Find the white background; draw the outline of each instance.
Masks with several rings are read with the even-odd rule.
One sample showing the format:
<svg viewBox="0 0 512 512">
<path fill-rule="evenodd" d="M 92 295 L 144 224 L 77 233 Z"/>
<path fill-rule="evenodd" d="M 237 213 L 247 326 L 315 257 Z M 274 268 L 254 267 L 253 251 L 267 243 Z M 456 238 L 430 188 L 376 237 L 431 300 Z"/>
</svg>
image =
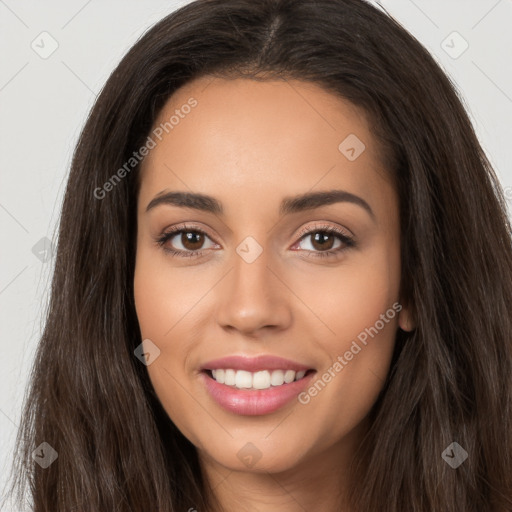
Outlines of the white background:
<svg viewBox="0 0 512 512">
<path fill-rule="evenodd" d="M 32 249 L 44 237 L 54 241 L 65 186 L 73 149 L 88 112 L 107 77 L 136 39 L 157 21 L 188 1 L 85 0 L 57 1 L 0 0 L 0 169 L 1 175 L 0 200 L 1 258 L 0 277 L 0 376 L 3 391 L 0 396 L 0 486 L 5 485 L 23 398 L 48 299 L 51 274 L 54 262 L 50 252 L 37 257 Z M 459 89 L 481 142 L 506 190 L 510 213 L 512 201 L 512 0 L 381 0 L 381 4 L 429 50 Z M 39 45 L 40 52 L 51 49 L 52 39 L 59 47 L 47 58 L 41 58 L 30 45 Z M 465 44 L 469 47 L 458 57 Z M 46 31 L 51 36 L 39 36 Z"/>
</svg>

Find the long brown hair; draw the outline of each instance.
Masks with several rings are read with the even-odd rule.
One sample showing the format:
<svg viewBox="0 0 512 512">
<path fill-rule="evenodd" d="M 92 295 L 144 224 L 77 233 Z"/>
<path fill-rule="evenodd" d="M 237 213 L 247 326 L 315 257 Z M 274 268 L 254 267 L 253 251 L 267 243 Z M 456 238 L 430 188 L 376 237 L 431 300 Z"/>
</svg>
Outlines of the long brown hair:
<svg viewBox="0 0 512 512">
<path fill-rule="evenodd" d="M 133 287 L 136 224 L 137 166 L 131 170 L 100 199 L 97 192 L 147 139 L 159 110 L 177 88 L 200 76 L 311 81 L 367 111 L 375 134 L 387 152 L 387 166 L 399 193 L 402 269 L 401 298 L 413 307 L 417 327 L 410 333 L 398 331 L 391 369 L 382 391 L 371 412 L 372 426 L 357 456 L 351 500 L 355 512 L 512 511 L 512 234 L 503 192 L 454 87 L 424 47 L 393 18 L 362 0 L 204 0 L 185 5 L 156 24 L 134 45 L 108 79 L 91 112 L 76 147 L 63 204 L 49 310 L 35 359 L 18 435 L 12 487 L 22 496 L 28 483 L 34 512 L 107 511 L 214 510 L 213 492 L 201 471 L 195 448 L 166 416 L 151 386 L 145 366 L 133 354 L 141 339 L 134 306 Z M 31 452 L 45 441 L 59 454 L 57 460 L 45 469 L 34 463 Z M 469 454 L 466 460 L 454 470 L 441 454 L 455 441 Z"/>
</svg>

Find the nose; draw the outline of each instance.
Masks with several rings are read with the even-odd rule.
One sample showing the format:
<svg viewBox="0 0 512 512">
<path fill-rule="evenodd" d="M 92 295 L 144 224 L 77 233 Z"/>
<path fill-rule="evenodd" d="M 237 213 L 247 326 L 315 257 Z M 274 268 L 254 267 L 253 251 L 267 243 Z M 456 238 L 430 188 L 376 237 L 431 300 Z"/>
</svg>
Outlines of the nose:
<svg viewBox="0 0 512 512">
<path fill-rule="evenodd" d="M 254 261 L 246 260 L 235 253 L 233 257 L 231 269 L 216 289 L 218 296 L 216 302 L 217 306 L 216 315 L 217 323 L 224 329 L 236 330 L 246 335 L 254 336 L 261 330 L 271 328 L 278 331 L 285 329 L 289 326 L 292 320 L 292 312 L 290 308 L 290 299 L 293 295 L 279 275 L 279 271 L 275 269 L 269 251 L 264 250 Z"/>
</svg>

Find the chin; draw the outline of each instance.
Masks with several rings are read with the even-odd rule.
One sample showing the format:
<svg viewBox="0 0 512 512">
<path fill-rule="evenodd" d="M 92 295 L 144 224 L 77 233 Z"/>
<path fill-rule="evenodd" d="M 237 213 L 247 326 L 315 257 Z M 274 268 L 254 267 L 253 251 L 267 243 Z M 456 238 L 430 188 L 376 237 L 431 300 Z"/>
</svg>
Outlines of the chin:
<svg viewBox="0 0 512 512">
<path fill-rule="evenodd" d="M 290 470 L 297 466 L 303 461 L 306 456 L 303 444 L 299 442 L 295 445 L 285 445 L 279 442 L 276 443 L 254 437 L 247 437 L 247 441 L 233 440 L 227 445 L 223 443 L 222 449 L 215 448 L 213 451 L 208 450 L 209 457 L 213 459 L 217 463 L 233 471 L 243 471 L 255 473 L 278 473 Z"/>
</svg>

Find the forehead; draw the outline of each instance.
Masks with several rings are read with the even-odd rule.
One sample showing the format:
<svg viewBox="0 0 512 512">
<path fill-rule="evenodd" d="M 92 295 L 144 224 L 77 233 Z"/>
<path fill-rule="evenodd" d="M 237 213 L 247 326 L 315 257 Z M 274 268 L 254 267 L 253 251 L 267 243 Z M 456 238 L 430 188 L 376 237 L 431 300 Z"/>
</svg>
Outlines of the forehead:
<svg viewBox="0 0 512 512">
<path fill-rule="evenodd" d="M 289 195 L 317 188 L 337 188 L 341 185 L 353 192 L 370 197 L 376 194 L 382 181 L 387 179 L 383 169 L 377 142 L 372 134 L 365 112 L 346 100 L 332 94 L 315 84 L 295 80 L 271 81 L 259 81 L 241 78 L 232 80 L 204 77 L 179 88 L 169 99 L 154 122 L 152 136 L 156 144 L 146 157 L 141 167 L 141 197 L 149 198 L 165 189 L 192 190 L 222 196 L 227 194 L 240 204 L 251 198 Z"/>
</svg>

